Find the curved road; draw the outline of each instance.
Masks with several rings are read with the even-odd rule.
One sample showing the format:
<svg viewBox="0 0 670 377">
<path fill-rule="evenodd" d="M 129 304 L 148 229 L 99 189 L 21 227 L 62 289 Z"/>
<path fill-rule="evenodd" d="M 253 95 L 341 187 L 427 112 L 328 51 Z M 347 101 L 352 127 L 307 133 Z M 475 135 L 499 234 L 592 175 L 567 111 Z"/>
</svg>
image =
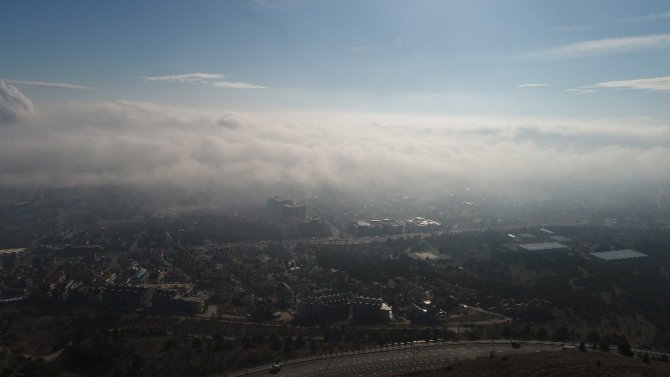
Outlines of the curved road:
<svg viewBox="0 0 670 377">
<path fill-rule="evenodd" d="M 518 353 L 530 353 L 546 351 L 559 351 L 562 345 L 557 343 L 521 342 L 521 347 L 513 350 L 508 341 L 499 340 L 494 343 L 482 341 L 453 343 L 436 342 L 408 344 L 373 350 L 339 353 L 328 356 L 321 356 L 291 360 L 284 362 L 278 376 L 306 377 L 311 376 L 363 376 L 367 377 L 376 376 L 384 376 L 422 370 L 437 369 L 460 361 L 482 357 L 488 357 L 492 349 L 496 356 Z M 233 372 L 227 376 L 241 376 L 245 375 L 260 376 L 268 376 L 268 365 Z"/>
</svg>

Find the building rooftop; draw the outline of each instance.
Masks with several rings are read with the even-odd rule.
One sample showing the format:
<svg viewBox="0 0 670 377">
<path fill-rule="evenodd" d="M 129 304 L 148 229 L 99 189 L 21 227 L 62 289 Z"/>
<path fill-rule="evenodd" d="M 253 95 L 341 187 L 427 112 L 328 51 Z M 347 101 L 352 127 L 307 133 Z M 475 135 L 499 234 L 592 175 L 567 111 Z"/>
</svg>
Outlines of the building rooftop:
<svg viewBox="0 0 670 377">
<path fill-rule="evenodd" d="M 552 250 L 567 249 L 566 245 L 556 242 L 547 242 L 545 243 L 532 243 L 519 245 L 519 247 L 525 250 L 530 251 L 541 251 Z"/>
<path fill-rule="evenodd" d="M 141 268 L 133 275 L 132 279 L 137 280 L 142 279 L 147 273 L 148 272 L 147 269 L 143 268 Z"/>
<path fill-rule="evenodd" d="M 0 255 L 3 255 L 18 254 L 23 252 L 27 249 L 23 248 L 15 248 L 11 249 L 0 249 Z"/>
<path fill-rule="evenodd" d="M 609 261 L 610 260 L 632 259 L 634 258 L 647 257 L 648 255 L 643 253 L 628 249 L 618 250 L 611 251 L 590 253 L 591 255 L 601 259 Z"/>
<path fill-rule="evenodd" d="M 335 303 L 348 302 L 348 298 L 344 295 L 340 294 L 333 294 L 334 295 L 300 297 L 296 300 L 300 303 L 313 304 L 328 304 Z"/>
<path fill-rule="evenodd" d="M 439 226 L 442 224 L 441 223 L 435 220 L 427 218 L 421 217 L 415 217 L 413 218 L 406 221 L 406 222 L 420 227 L 433 226 Z"/>
<path fill-rule="evenodd" d="M 352 302 L 358 304 L 365 304 L 381 306 L 383 304 L 383 300 L 381 298 L 363 297 L 357 297 L 353 298 Z"/>
</svg>

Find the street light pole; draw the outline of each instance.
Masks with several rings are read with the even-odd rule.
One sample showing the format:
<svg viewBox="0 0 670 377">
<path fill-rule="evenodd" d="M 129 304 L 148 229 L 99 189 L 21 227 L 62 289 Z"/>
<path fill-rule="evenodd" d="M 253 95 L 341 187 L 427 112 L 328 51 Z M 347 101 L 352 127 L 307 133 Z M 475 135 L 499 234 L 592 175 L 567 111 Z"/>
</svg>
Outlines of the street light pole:
<svg viewBox="0 0 670 377">
<path fill-rule="evenodd" d="M 332 361 L 333 355 L 332 353 L 327 365 L 322 375 L 325 377 L 330 366 Z"/>
</svg>

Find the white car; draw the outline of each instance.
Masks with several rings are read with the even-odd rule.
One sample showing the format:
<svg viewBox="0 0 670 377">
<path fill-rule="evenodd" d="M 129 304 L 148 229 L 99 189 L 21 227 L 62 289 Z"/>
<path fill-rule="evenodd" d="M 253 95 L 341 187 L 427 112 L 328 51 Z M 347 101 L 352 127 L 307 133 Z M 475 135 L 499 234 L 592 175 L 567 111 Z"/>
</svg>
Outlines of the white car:
<svg viewBox="0 0 670 377">
<path fill-rule="evenodd" d="M 279 363 L 274 363 L 273 366 L 272 364 L 268 370 L 269 373 L 278 373 L 280 371 L 281 367 L 280 367 Z"/>
</svg>

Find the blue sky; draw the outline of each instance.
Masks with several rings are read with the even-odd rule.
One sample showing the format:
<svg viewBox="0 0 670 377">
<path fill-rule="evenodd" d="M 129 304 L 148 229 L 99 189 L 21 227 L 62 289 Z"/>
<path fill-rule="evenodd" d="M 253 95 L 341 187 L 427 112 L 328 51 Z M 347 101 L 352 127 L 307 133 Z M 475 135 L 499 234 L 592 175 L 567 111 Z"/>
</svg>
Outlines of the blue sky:
<svg viewBox="0 0 670 377">
<path fill-rule="evenodd" d="M 638 116 L 666 119 L 670 117 L 668 81 L 633 82 L 670 76 L 670 4 L 666 1 L 294 1 L 160 1 L 3 1 L 0 22 L 0 79 L 72 84 L 95 88 L 78 90 L 16 85 L 35 102 L 131 100 L 209 109 L 274 109 L 341 110 L 437 114 L 506 114 L 575 117 L 615 117 Z M 204 80 L 186 80 L 174 76 L 201 73 L 221 76 Z M 213 82 L 236 83 L 213 86 Z"/>
</svg>

